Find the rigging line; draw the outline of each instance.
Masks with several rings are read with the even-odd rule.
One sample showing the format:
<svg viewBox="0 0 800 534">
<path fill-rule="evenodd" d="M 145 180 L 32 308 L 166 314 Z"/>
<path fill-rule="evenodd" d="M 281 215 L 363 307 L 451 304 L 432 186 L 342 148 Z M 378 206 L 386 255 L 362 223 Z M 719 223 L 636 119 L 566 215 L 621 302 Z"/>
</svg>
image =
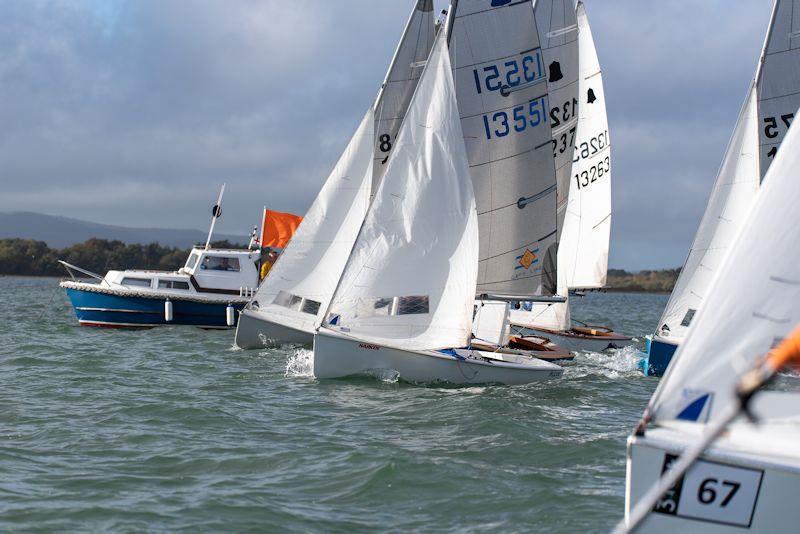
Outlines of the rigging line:
<svg viewBox="0 0 800 534">
<path fill-rule="evenodd" d="M 593 230 L 600 226 L 602 224 L 612 216 L 612 213 L 607 214 L 602 220 L 592 227 Z"/>
</svg>

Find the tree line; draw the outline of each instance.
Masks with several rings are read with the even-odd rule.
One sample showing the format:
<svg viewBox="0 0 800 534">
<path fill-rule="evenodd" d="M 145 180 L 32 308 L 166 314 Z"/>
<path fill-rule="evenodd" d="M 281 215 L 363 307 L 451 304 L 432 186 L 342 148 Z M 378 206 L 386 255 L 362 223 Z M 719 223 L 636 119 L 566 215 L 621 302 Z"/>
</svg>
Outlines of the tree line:
<svg viewBox="0 0 800 534">
<path fill-rule="evenodd" d="M 29 239 L 0 239 L 0 275 L 51 276 L 61 276 L 65 274 L 65 270 L 57 261 L 62 260 L 101 275 L 110 270 L 134 269 L 175 270 L 183 266 L 191 249 L 163 246 L 157 243 L 145 244 L 126 244 L 120 241 L 92 238 L 83 243 L 74 245 L 61 249 L 50 249 L 45 242 Z M 212 243 L 215 248 L 241 248 L 226 241 Z"/>
<path fill-rule="evenodd" d="M 27 239 L 0 239 L 0 275 L 51 276 L 61 276 L 65 274 L 63 267 L 57 263 L 59 259 L 102 275 L 109 270 L 138 269 L 175 270 L 184 265 L 190 250 L 174 247 L 166 247 L 156 243 L 146 244 L 126 244 L 120 241 L 92 238 L 83 243 L 60 249 L 51 249 L 42 241 Z M 608 273 L 607 290 L 612 291 L 655 292 L 671 292 L 681 269 L 653 270 L 634 272 L 611 268 Z M 216 248 L 239 248 L 239 246 L 225 241 L 212 243 Z"/>
</svg>

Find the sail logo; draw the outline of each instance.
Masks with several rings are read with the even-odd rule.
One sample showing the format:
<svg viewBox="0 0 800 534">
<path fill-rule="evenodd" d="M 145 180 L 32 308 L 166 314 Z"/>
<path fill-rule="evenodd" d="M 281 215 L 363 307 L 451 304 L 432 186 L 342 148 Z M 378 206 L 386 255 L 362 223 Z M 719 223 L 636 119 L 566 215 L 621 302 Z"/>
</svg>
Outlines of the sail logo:
<svg viewBox="0 0 800 534">
<path fill-rule="evenodd" d="M 513 0 L 492 0 L 491 5 L 493 7 L 500 7 L 508 4 Z"/>
<path fill-rule="evenodd" d="M 533 251 L 527 248 L 521 256 L 517 256 L 516 258 L 519 264 L 518 270 L 521 267 L 525 269 L 525 270 L 529 270 L 532 265 L 540 262 L 535 252 L 539 252 L 538 248 Z"/>
<path fill-rule="evenodd" d="M 359 348 L 370 350 L 374 350 L 375 351 L 380 350 L 380 347 L 376 345 L 365 343 L 359 343 Z"/>
</svg>

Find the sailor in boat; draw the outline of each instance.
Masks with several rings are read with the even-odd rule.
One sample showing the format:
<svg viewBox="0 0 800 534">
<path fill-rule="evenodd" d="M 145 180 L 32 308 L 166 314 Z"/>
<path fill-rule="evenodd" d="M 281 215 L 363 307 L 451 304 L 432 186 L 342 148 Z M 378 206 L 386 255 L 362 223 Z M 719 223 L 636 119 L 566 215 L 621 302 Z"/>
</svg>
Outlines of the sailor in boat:
<svg viewBox="0 0 800 534">
<path fill-rule="evenodd" d="M 60 260 L 72 278 L 59 284 L 66 290 L 80 324 L 86 326 L 115 327 L 150 327 L 174 324 L 198 326 L 204 328 L 229 328 L 235 326 L 238 314 L 258 288 L 258 264 L 261 252 L 251 246 L 245 249 L 216 249 L 210 247 L 215 221 L 221 214 L 220 204 L 224 190 L 224 184 L 213 210 L 213 217 L 206 244 L 192 249 L 184 266 L 174 271 L 134 270 L 110 270 L 103 276 Z M 79 279 L 79 275 L 95 279 L 91 281 Z"/>
<path fill-rule="evenodd" d="M 279 255 L 277 251 L 273 249 L 269 249 L 266 258 L 262 262 L 260 273 L 260 280 L 264 280 L 274 265 L 277 260 Z"/>
</svg>

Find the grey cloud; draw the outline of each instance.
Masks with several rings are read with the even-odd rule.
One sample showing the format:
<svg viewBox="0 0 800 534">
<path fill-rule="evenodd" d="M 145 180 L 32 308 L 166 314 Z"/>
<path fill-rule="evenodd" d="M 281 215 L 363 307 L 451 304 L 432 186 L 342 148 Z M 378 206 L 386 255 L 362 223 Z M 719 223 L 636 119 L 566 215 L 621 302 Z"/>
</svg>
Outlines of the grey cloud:
<svg viewBox="0 0 800 534">
<path fill-rule="evenodd" d="M 0 4 L 0 180 L 0 210 L 32 210 L 125 225 L 202 228 L 219 183 L 228 181 L 222 231 L 244 232 L 257 221 L 261 206 L 303 213 L 377 91 L 413 0 L 210 1 L 107 0 L 67 1 L 6 0 Z M 615 161 L 614 215 L 611 265 L 631 268 L 680 265 L 698 221 L 756 61 L 770 12 L 764 0 L 720 0 L 655 2 L 638 0 L 586 0 L 605 77 Z"/>
</svg>

